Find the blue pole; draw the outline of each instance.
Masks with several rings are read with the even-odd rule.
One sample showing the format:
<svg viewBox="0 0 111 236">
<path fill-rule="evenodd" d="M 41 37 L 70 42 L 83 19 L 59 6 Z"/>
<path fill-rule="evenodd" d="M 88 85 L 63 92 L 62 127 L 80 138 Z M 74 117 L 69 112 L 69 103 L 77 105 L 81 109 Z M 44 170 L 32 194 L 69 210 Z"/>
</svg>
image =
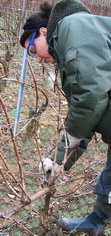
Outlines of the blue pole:
<svg viewBox="0 0 111 236">
<path fill-rule="evenodd" d="M 14 127 L 14 136 L 17 134 L 18 130 L 19 122 L 20 118 L 20 114 L 22 105 L 22 101 L 24 89 L 24 83 L 26 78 L 27 64 L 27 51 L 28 50 L 24 49 L 23 62 L 21 73 L 20 81 L 21 83 L 19 87 L 18 100 L 17 102 L 16 115 Z"/>
</svg>

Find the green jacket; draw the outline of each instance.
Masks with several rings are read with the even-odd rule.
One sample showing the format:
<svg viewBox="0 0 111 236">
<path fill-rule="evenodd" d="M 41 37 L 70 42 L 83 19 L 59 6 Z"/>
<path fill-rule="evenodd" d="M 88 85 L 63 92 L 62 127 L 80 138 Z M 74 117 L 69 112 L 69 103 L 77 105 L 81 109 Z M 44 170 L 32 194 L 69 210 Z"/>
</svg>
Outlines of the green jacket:
<svg viewBox="0 0 111 236">
<path fill-rule="evenodd" d="M 111 90 L 111 18 L 109 17 L 99 16 L 90 14 L 87 12 L 81 12 L 74 14 L 68 9 L 68 13 L 65 6 L 65 2 L 67 2 L 67 0 L 63 0 L 56 3 L 53 12 L 56 16 L 55 25 L 54 22 L 54 15 L 51 15 L 48 26 L 48 34 L 47 39 L 49 46 L 49 52 L 55 57 L 57 61 L 59 66 L 62 85 L 62 88 L 66 95 L 69 101 L 69 111 L 66 123 L 65 124 L 68 133 L 73 136 L 84 139 L 90 135 L 96 128 L 104 115 L 107 109 L 109 100 L 109 93 Z M 60 2 L 64 2 L 64 9 L 62 7 L 61 12 L 62 10 L 61 16 L 62 17 L 58 16 L 58 21 L 56 14 L 58 15 L 57 9 L 60 3 Z M 73 1 L 71 0 L 71 5 Z M 69 1 L 69 6 L 70 4 L 70 0 Z"/>
</svg>

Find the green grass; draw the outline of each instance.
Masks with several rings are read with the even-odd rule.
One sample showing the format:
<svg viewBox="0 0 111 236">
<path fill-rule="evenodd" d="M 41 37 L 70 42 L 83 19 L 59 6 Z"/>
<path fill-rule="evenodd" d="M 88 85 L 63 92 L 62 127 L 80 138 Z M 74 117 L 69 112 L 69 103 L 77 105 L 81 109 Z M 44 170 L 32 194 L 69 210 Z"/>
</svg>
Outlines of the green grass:
<svg viewBox="0 0 111 236">
<path fill-rule="evenodd" d="M 62 187 L 62 193 L 64 193 L 64 194 L 70 191 L 70 189 L 68 185 L 66 185 Z"/>
<path fill-rule="evenodd" d="M 43 208 L 43 200 L 36 200 L 34 203 L 35 207 L 38 208 Z"/>
<path fill-rule="evenodd" d="M 75 203 L 71 204 L 72 211 L 73 209 L 76 210 L 78 208 L 77 203 Z"/>
<path fill-rule="evenodd" d="M 26 179 L 26 184 L 33 184 L 33 179 L 29 177 L 29 178 Z"/>
<path fill-rule="evenodd" d="M 35 192 L 35 194 L 38 190 L 38 186 L 35 185 L 35 186 L 30 185 L 32 186 L 27 186 L 26 189 L 28 192 Z"/>
<path fill-rule="evenodd" d="M 4 204 L 1 206 L 1 208 L 2 210 L 7 211 L 9 209 L 8 205 Z"/>
<path fill-rule="evenodd" d="M 23 232 L 17 230 L 13 230 L 15 231 L 11 233 L 11 236 L 23 236 Z"/>
<path fill-rule="evenodd" d="M 107 145 L 104 143 L 100 144 L 98 144 L 98 150 L 101 152 L 105 152 L 107 149 Z"/>
<path fill-rule="evenodd" d="M 89 202 L 87 203 L 93 205 L 95 201 L 95 198 L 93 197 L 87 197 L 86 200 L 86 202 Z"/>
<path fill-rule="evenodd" d="M 0 199 L 4 198 L 6 195 L 7 194 L 1 191 L 0 192 Z"/>
<path fill-rule="evenodd" d="M 28 150 L 30 150 L 30 151 L 33 150 L 36 146 L 33 139 L 26 139 L 26 140 L 19 141 L 20 142 L 20 145 L 24 149 L 24 148 L 28 148 Z M 25 150 L 22 151 L 25 152 Z M 32 149 L 30 150 L 30 149 Z"/>
<path fill-rule="evenodd" d="M 87 204 L 83 206 L 82 206 L 80 210 L 81 211 L 79 211 L 81 216 L 84 215 L 88 214 L 88 212 L 89 208 Z"/>
<path fill-rule="evenodd" d="M 83 171 L 85 168 L 83 164 L 80 164 L 76 166 L 76 171 L 80 173 L 83 172 Z"/>
<path fill-rule="evenodd" d="M 82 207 L 86 205 L 86 199 L 82 198 L 80 198 L 79 201 L 79 205 Z"/>
<path fill-rule="evenodd" d="M 85 158 L 88 159 L 92 158 L 93 154 L 93 151 L 89 150 L 88 149 L 85 153 Z"/>
<path fill-rule="evenodd" d="M 97 172 L 101 172 L 103 168 L 101 165 L 96 165 L 98 166 L 95 166 L 94 170 Z"/>
<path fill-rule="evenodd" d="M 25 218 L 29 213 L 29 211 L 27 210 L 22 210 L 20 213 L 21 218 Z"/>
<path fill-rule="evenodd" d="M 8 87 L 11 89 L 15 88 L 14 87 L 14 83 L 11 83 L 11 81 Z"/>
<path fill-rule="evenodd" d="M 66 217 L 67 218 L 74 217 L 74 213 L 72 212 L 64 211 L 66 212 L 60 211 L 59 213 L 59 217 Z"/>
<path fill-rule="evenodd" d="M 31 150 L 24 150 L 23 152 L 23 156 L 26 157 L 31 157 L 32 153 Z"/>
<path fill-rule="evenodd" d="M 24 167 L 25 171 L 30 171 L 32 168 L 30 164 L 24 164 Z"/>
<path fill-rule="evenodd" d="M 33 230 L 33 229 L 38 227 L 39 223 L 39 222 L 36 218 L 35 220 L 33 219 L 31 223 L 27 223 L 26 226 L 28 229 Z"/>
<path fill-rule="evenodd" d="M 106 231 L 105 229 L 105 233 L 109 236 L 111 235 L 111 230 L 110 226 L 107 226 Z"/>
</svg>

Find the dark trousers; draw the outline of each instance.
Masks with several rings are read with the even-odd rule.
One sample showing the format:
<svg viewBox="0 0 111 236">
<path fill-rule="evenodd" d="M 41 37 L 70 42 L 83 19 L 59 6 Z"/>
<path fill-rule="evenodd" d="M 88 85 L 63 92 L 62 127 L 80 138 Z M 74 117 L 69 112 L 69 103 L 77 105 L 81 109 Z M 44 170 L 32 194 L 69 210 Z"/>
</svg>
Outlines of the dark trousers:
<svg viewBox="0 0 111 236">
<path fill-rule="evenodd" d="M 109 103 L 107 109 L 105 113 L 95 130 L 97 132 L 102 134 L 102 140 L 106 143 L 108 144 L 107 160 L 106 165 L 100 176 L 98 181 L 94 189 L 94 193 L 98 195 L 105 203 L 111 204 L 111 100 L 109 100 Z"/>
<path fill-rule="evenodd" d="M 107 160 L 106 165 L 100 176 L 96 185 L 94 188 L 94 193 L 99 196 L 100 196 L 103 201 L 109 204 L 111 204 L 111 145 L 108 146 Z"/>
</svg>

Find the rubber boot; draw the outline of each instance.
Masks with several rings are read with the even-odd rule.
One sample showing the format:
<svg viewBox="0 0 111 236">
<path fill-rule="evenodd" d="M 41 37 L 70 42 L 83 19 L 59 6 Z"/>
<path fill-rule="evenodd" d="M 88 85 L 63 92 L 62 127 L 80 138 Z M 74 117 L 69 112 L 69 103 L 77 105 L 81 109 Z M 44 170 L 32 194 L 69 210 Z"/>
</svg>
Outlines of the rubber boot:
<svg viewBox="0 0 111 236">
<path fill-rule="evenodd" d="M 103 230 L 104 228 L 111 219 L 111 204 L 103 203 L 103 201 L 99 198 L 98 198 L 95 205 L 94 210 L 88 215 L 82 218 L 60 218 L 57 223 L 58 223 L 59 227 L 63 228 L 65 230 L 70 231 L 68 230 L 73 230 L 77 232 L 83 232 L 87 233 L 91 236 L 96 236 L 100 234 Z"/>
</svg>

